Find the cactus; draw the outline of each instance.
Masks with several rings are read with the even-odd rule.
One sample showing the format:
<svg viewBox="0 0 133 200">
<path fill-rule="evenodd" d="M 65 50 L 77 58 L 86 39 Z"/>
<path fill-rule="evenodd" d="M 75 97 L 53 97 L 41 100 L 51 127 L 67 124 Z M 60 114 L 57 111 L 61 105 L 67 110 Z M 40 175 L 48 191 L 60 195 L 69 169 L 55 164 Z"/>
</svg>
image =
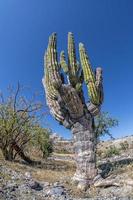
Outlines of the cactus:
<svg viewBox="0 0 133 200">
<path fill-rule="evenodd" d="M 102 73 L 102 70 L 99 66 L 96 70 L 94 74 L 88 57 L 84 46 L 81 42 L 79 45 L 79 49 L 80 59 L 81 65 L 76 59 L 76 52 L 75 47 L 74 38 L 72 33 L 68 33 L 68 63 L 66 60 L 66 56 L 63 50 L 60 54 L 60 62 L 58 62 L 57 56 L 56 37 L 56 33 L 53 33 L 49 38 L 48 46 L 44 56 L 44 60 L 45 62 L 44 67 L 45 71 L 43 80 L 42 80 L 45 90 L 47 103 L 50 109 L 51 113 L 59 123 L 63 125 L 72 131 L 74 140 L 75 157 L 77 169 L 73 179 L 78 183 L 78 187 L 82 189 L 83 188 L 93 183 L 93 181 L 97 174 L 96 163 L 96 137 L 94 131 L 94 117 L 100 113 L 100 107 L 103 101 Z M 86 104 L 85 100 L 84 95 L 82 88 L 82 84 L 85 82 L 88 90 L 89 100 Z M 67 84 L 64 77 L 65 73 L 67 77 Z"/>
</svg>

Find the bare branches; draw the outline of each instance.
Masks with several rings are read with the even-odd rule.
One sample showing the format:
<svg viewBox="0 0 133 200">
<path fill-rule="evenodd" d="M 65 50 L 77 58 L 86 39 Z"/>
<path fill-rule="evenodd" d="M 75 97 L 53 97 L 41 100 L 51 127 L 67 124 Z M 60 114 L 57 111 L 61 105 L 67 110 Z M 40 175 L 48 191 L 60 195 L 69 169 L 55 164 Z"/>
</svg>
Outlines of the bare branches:
<svg viewBox="0 0 133 200">
<path fill-rule="evenodd" d="M 36 95 L 34 95 L 28 98 L 25 97 L 23 92 L 23 87 L 18 83 L 16 90 L 12 87 L 8 88 L 9 95 L 5 99 L 3 94 L 1 92 L 0 99 L 1 97 L 0 108 L 0 147 L 4 153 L 4 154 L 12 154 L 12 159 L 14 158 L 17 153 L 15 149 L 12 148 L 14 148 L 13 144 L 16 144 L 20 150 L 29 142 L 32 137 L 32 131 L 36 125 L 40 123 L 40 121 L 42 114 L 41 110 L 42 106 L 43 106 L 41 101 L 36 100 Z M 9 156 L 11 159 L 11 155 Z"/>
<path fill-rule="evenodd" d="M 17 88 L 17 89 L 15 93 L 14 100 L 14 104 L 13 102 L 14 106 L 13 104 L 14 112 L 16 110 L 16 106 L 17 98 L 19 94 L 20 89 L 20 85 L 18 81 Z"/>
</svg>

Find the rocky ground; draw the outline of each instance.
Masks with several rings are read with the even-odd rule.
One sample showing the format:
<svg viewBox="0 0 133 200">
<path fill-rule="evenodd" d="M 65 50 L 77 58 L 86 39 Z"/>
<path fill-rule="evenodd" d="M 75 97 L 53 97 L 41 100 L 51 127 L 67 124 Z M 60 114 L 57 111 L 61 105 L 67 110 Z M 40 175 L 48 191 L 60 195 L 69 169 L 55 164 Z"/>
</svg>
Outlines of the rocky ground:
<svg viewBox="0 0 133 200">
<path fill-rule="evenodd" d="M 25 174 L 24 175 L 4 166 L 5 165 L 1 165 L 0 172 L 1 175 L 0 180 L 0 199 L 3 200 L 32 200 L 57 199 L 63 200 L 66 199 L 70 199 L 67 191 L 64 187 L 64 186 L 57 182 L 51 184 L 47 182 L 39 182 L 34 180 L 30 173 L 31 172 L 25 172 Z"/>
<path fill-rule="evenodd" d="M 133 165 L 128 165 L 125 167 L 116 169 L 108 175 L 105 179 L 101 179 L 91 188 L 84 192 L 77 191 L 76 187 L 71 184 L 71 173 L 67 172 L 68 173 L 63 174 L 63 171 L 58 172 L 60 175 L 59 181 L 53 176 L 51 181 L 51 176 L 46 178 L 45 176 L 47 172 L 45 169 L 41 169 L 40 174 L 39 172 L 40 177 L 36 175 L 39 169 L 35 168 L 35 169 L 31 166 L 26 167 L 21 164 L 11 164 L 6 162 L 0 164 L 0 200 L 58 200 L 111 200 L 109 199 L 116 200 L 127 200 L 125 199 L 133 200 Z M 41 175 L 44 173 L 44 176 Z M 48 181 L 49 178 L 49 183 Z M 56 174 L 56 170 L 55 173 Z"/>
<path fill-rule="evenodd" d="M 62 154 L 58 155 L 57 153 L 52 155 L 51 159 L 34 166 L 30 166 L 23 162 L 19 160 L 18 162 L 6 162 L 0 155 L 0 200 L 133 200 L 133 148 L 127 148 L 127 142 L 126 146 L 122 146 L 123 150 L 117 155 L 112 154 L 112 157 L 104 157 L 98 160 L 98 166 L 103 178 L 101 178 L 90 188 L 83 192 L 79 191 L 76 186 L 72 184 L 71 179 L 74 173 L 75 169 L 75 164 L 73 160 L 73 155 Z M 102 152 L 104 152 L 106 148 L 103 142 L 102 147 Z M 116 147 L 120 148 L 118 142 L 114 142 L 119 146 Z M 128 140 L 131 141 L 131 139 Z"/>
</svg>

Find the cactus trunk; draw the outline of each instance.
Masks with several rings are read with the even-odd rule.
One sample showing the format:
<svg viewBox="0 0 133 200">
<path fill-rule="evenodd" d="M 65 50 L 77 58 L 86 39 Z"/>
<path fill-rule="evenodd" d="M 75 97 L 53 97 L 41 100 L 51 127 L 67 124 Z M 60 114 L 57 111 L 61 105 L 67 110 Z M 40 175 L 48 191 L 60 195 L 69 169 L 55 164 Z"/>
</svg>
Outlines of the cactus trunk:
<svg viewBox="0 0 133 200">
<path fill-rule="evenodd" d="M 91 118 L 89 117 L 83 116 L 83 117 L 79 119 L 75 122 L 71 131 L 72 131 L 74 139 L 75 161 L 76 159 L 76 172 L 73 178 L 74 181 L 78 183 L 78 187 L 81 189 L 83 189 L 87 186 L 91 185 L 93 181 L 97 174 L 96 165 L 96 139 L 93 126 L 93 122 Z"/>
</svg>

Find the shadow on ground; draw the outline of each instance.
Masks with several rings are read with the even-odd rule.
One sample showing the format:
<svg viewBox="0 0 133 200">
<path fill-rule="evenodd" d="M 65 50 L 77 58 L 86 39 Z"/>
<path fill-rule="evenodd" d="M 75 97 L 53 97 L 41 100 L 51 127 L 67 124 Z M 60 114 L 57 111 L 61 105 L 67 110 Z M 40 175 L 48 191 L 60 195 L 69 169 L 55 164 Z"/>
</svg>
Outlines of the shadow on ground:
<svg viewBox="0 0 133 200">
<path fill-rule="evenodd" d="M 123 167 L 132 163 L 133 163 L 133 158 L 122 158 L 124 159 L 120 159 L 112 162 L 110 161 L 103 163 L 99 165 L 98 166 L 98 167 L 101 171 L 101 176 L 104 178 L 106 178 L 110 173 L 111 172 L 120 167 L 122 168 Z"/>
</svg>

